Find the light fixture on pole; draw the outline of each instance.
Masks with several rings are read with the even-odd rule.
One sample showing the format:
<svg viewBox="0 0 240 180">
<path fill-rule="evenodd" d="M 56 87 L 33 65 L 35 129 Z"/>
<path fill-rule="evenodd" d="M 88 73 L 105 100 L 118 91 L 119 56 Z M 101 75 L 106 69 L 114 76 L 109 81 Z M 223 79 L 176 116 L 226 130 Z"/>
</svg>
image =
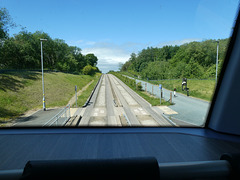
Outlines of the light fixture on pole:
<svg viewBox="0 0 240 180">
<path fill-rule="evenodd" d="M 41 47 L 41 61 L 42 75 L 42 82 L 43 96 L 43 110 L 46 111 L 45 96 L 44 87 L 44 83 L 43 68 L 43 54 L 42 41 L 47 41 L 47 39 L 40 39 Z"/>
<path fill-rule="evenodd" d="M 217 83 L 217 76 L 218 62 L 218 53 L 219 45 L 219 41 L 217 41 L 217 50 L 216 63 L 216 85 Z"/>
</svg>

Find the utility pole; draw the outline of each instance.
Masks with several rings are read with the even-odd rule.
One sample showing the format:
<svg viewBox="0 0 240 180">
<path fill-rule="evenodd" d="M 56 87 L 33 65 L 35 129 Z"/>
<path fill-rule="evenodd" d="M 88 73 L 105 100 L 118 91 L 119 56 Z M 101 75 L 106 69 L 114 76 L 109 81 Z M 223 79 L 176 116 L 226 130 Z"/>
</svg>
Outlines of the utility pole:
<svg viewBox="0 0 240 180">
<path fill-rule="evenodd" d="M 44 89 L 44 83 L 43 68 L 43 54 L 42 41 L 47 41 L 47 39 L 40 39 L 41 47 L 41 61 L 42 75 L 42 82 L 43 96 L 43 110 L 46 111 L 45 99 L 45 95 L 44 92 L 45 94 Z"/>
<path fill-rule="evenodd" d="M 77 107 L 77 85 L 75 85 L 75 92 L 76 104 L 76 109 Z"/>
<path fill-rule="evenodd" d="M 219 41 L 217 41 L 217 50 L 216 63 L 216 85 L 217 83 L 217 76 L 218 62 L 218 53 L 219 45 Z"/>
</svg>

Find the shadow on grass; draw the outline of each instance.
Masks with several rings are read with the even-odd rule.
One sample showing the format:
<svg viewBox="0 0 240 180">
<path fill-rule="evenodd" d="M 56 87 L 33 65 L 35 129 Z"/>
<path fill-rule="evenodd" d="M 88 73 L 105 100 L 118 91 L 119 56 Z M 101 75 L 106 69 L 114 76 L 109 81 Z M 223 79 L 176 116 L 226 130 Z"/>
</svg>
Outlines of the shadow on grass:
<svg viewBox="0 0 240 180">
<path fill-rule="evenodd" d="M 17 91 L 21 88 L 23 88 L 26 81 L 27 80 L 35 80 L 39 79 L 38 73 L 36 72 L 10 72 L 6 73 L 0 73 L 0 90 L 2 90 L 6 92 L 8 90 L 13 91 Z M 16 79 L 16 77 L 20 78 L 24 79 L 20 81 L 21 80 Z"/>
<path fill-rule="evenodd" d="M 0 123 L 5 123 L 6 121 L 2 119 L 7 118 L 15 117 L 19 115 L 19 113 L 15 111 L 10 111 L 2 107 L 0 107 Z"/>
</svg>

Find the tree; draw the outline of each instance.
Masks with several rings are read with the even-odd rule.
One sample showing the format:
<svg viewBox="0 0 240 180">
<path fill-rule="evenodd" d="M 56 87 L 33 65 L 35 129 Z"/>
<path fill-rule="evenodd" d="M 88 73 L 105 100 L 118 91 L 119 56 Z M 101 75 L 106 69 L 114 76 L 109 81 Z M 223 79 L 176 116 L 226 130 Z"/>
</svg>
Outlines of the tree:
<svg viewBox="0 0 240 180">
<path fill-rule="evenodd" d="M 20 54 L 20 49 L 18 45 L 18 44 L 15 43 L 13 38 L 11 38 L 4 42 L 3 48 L 2 46 L 0 53 L 0 68 L 3 69 L 9 68 L 9 69 L 13 68 L 15 69 L 19 69 L 22 64 L 20 57 L 21 56 L 17 56 L 17 54 Z"/>
<path fill-rule="evenodd" d="M 15 24 L 13 23 L 11 18 L 6 8 L 0 8 L 0 40 L 3 39 L 7 38 L 8 36 L 8 34 L 9 28 L 15 26 Z"/>
<path fill-rule="evenodd" d="M 122 67 L 123 67 L 123 63 L 121 61 L 120 63 L 119 61 L 118 66 L 119 71 L 121 71 Z"/>
<path fill-rule="evenodd" d="M 86 75 L 93 75 L 98 72 L 100 72 L 100 70 L 96 67 L 90 66 L 92 65 L 88 65 L 84 67 L 83 70 L 83 74 Z"/>
<path fill-rule="evenodd" d="M 151 62 L 147 65 L 142 72 L 142 76 L 145 78 L 154 79 L 154 80 L 161 79 L 167 79 L 168 77 L 168 75 L 169 63 L 165 61 L 158 61 L 154 62 Z"/>
<path fill-rule="evenodd" d="M 86 75 L 93 75 L 94 74 L 94 70 L 92 66 L 90 65 L 88 65 L 84 67 L 83 70 L 83 74 Z"/>
<path fill-rule="evenodd" d="M 93 68 L 90 68 L 90 74 L 101 71 L 96 67 L 98 59 L 94 54 L 88 54 L 85 56 L 81 54 L 81 49 L 75 46 L 70 46 L 66 44 L 64 40 L 60 39 L 53 39 L 46 33 L 41 31 L 37 31 L 34 33 L 29 32 L 26 30 L 20 32 L 12 37 L 8 37 L 8 31 L 10 27 L 16 25 L 12 21 L 10 16 L 8 12 L 5 8 L 0 8 L 0 69 L 41 69 L 41 56 L 40 39 L 47 39 L 47 41 L 43 43 L 44 69 L 45 68 L 52 70 L 53 69 L 72 73 L 81 72 L 86 65 L 89 65 Z"/>
<path fill-rule="evenodd" d="M 85 57 L 85 61 L 86 61 L 88 65 L 95 66 L 97 65 L 97 61 L 98 61 L 97 57 L 93 54 L 87 54 Z"/>
<path fill-rule="evenodd" d="M 179 78 L 183 77 L 196 78 L 212 78 L 214 73 L 214 69 L 216 62 L 216 57 L 217 41 L 212 39 L 201 42 L 192 42 L 184 44 L 180 46 L 164 46 L 161 48 L 155 48 L 149 47 L 139 52 L 138 55 L 132 53 L 130 59 L 122 65 L 121 71 L 127 71 L 136 74 L 140 75 L 145 78 L 147 77 L 153 79 Z M 222 63 L 224 59 L 229 39 L 218 39 L 219 43 L 219 70 L 222 66 Z M 154 63 L 158 61 L 160 63 Z"/>
</svg>

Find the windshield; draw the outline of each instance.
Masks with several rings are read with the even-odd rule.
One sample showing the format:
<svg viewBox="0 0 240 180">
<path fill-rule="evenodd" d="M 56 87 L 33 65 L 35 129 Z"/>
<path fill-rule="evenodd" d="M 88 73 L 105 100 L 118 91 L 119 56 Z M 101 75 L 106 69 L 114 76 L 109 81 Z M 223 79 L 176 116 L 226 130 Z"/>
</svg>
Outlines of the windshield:
<svg viewBox="0 0 240 180">
<path fill-rule="evenodd" d="M 0 127 L 57 126 L 72 126 L 76 127 L 99 126 L 133 127 L 137 126 L 152 127 L 204 127 L 210 105 L 223 63 L 237 12 L 239 2 L 235 0 L 216 0 L 212 1 L 200 0 L 192 1 L 188 0 L 154 1 L 156 0 L 140 1 L 135 0 L 129 1 L 99 1 L 95 0 L 87 1 L 44 1 L 35 1 L 1 0 L 0 5 Z"/>
</svg>

